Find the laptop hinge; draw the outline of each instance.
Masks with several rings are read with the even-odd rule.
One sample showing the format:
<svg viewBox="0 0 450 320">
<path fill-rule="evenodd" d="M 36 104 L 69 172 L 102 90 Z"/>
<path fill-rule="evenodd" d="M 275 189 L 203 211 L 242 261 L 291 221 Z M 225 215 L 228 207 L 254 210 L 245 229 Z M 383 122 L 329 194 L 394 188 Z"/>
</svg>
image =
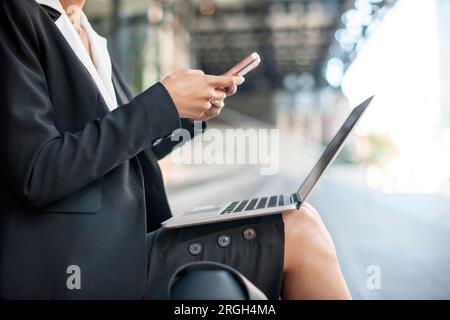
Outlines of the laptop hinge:
<svg viewBox="0 0 450 320">
<path fill-rule="evenodd" d="M 297 209 L 299 209 L 301 205 L 302 201 L 299 194 L 297 193 L 293 193 L 291 196 L 293 200 L 296 204 Z"/>
</svg>

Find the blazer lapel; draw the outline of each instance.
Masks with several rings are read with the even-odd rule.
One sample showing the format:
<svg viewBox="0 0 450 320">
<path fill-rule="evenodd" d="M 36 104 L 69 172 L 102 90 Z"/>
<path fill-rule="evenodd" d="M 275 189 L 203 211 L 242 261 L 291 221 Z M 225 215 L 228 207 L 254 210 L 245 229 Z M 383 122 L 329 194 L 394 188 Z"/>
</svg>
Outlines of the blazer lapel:
<svg viewBox="0 0 450 320">
<path fill-rule="evenodd" d="M 60 18 L 61 14 L 61 13 L 54 9 L 46 5 L 41 4 L 41 7 L 47 12 L 51 19 L 55 22 Z"/>
<path fill-rule="evenodd" d="M 101 117 L 105 116 L 110 111 L 105 100 L 102 95 L 95 83 L 94 79 L 93 79 L 91 74 L 84 64 L 77 56 L 74 51 L 73 53 L 76 60 L 84 70 L 84 71 L 89 77 L 97 93 L 97 99 L 96 116 Z M 52 8 L 44 4 L 40 4 L 41 7 L 57 25 L 59 18 L 61 18 L 61 13 L 55 9 Z"/>
</svg>

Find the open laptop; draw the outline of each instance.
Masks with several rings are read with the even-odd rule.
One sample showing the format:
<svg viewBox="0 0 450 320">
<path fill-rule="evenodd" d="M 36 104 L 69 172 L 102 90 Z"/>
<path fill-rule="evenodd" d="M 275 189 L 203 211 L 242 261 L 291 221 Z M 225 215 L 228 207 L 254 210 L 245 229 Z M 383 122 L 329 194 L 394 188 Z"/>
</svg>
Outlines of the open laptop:
<svg viewBox="0 0 450 320">
<path fill-rule="evenodd" d="M 353 110 L 326 148 L 317 162 L 297 191 L 290 194 L 272 195 L 243 200 L 237 200 L 217 205 L 203 206 L 184 211 L 163 222 L 162 225 L 165 228 L 178 228 L 187 226 L 205 224 L 246 218 L 266 215 L 277 214 L 286 210 L 299 208 L 311 192 L 327 168 L 334 160 L 341 150 L 347 138 L 367 108 L 373 98 L 373 96 L 363 102 Z"/>
</svg>

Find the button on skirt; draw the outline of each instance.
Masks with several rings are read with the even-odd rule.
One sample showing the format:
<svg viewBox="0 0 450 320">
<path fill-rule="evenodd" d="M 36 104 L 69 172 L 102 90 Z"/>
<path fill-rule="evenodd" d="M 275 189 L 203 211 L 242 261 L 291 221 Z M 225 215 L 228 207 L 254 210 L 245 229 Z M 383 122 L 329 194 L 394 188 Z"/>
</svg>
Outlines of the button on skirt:
<svg viewBox="0 0 450 320">
<path fill-rule="evenodd" d="M 246 277 L 270 299 L 280 299 L 283 273 L 284 251 L 284 225 L 281 213 L 275 215 L 186 227 L 179 229 L 159 229 L 147 235 L 149 253 L 148 280 L 146 292 L 143 298 L 163 297 L 162 291 L 167 290 L 169 280 L 175 271 L 185 264 L 196 261 L 209 261 L 222 263 L 235 269 Z"/>
</svg>

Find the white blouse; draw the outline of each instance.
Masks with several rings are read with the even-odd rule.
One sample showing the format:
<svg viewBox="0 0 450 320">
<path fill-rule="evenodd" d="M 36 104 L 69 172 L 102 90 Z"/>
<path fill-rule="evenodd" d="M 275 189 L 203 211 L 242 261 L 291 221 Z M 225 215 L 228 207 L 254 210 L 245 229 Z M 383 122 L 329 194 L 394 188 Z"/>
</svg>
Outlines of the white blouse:
<svg viewBox="0 0 450 320">
<path fill-rule="evenodd" d="M 96 33 L 90 24 L 85 14 L 81 13 L 81 25 L 87 33 L 91 48 L 92 60 L 85 48 L 82 41 L 74 27 L 70 21 L 59 0 L 35 0 L 40 4 L 45 5 L 54 9 L 62 14 L 55 22 L 57 26 L 77 56 L 86 68 L 92 77 L 106 103 L 110 111 L 118 107 L 116 96 L 112 80 L 112 69 L 111 60 L 107 46 L 107 40 Z"/>
</svg>

